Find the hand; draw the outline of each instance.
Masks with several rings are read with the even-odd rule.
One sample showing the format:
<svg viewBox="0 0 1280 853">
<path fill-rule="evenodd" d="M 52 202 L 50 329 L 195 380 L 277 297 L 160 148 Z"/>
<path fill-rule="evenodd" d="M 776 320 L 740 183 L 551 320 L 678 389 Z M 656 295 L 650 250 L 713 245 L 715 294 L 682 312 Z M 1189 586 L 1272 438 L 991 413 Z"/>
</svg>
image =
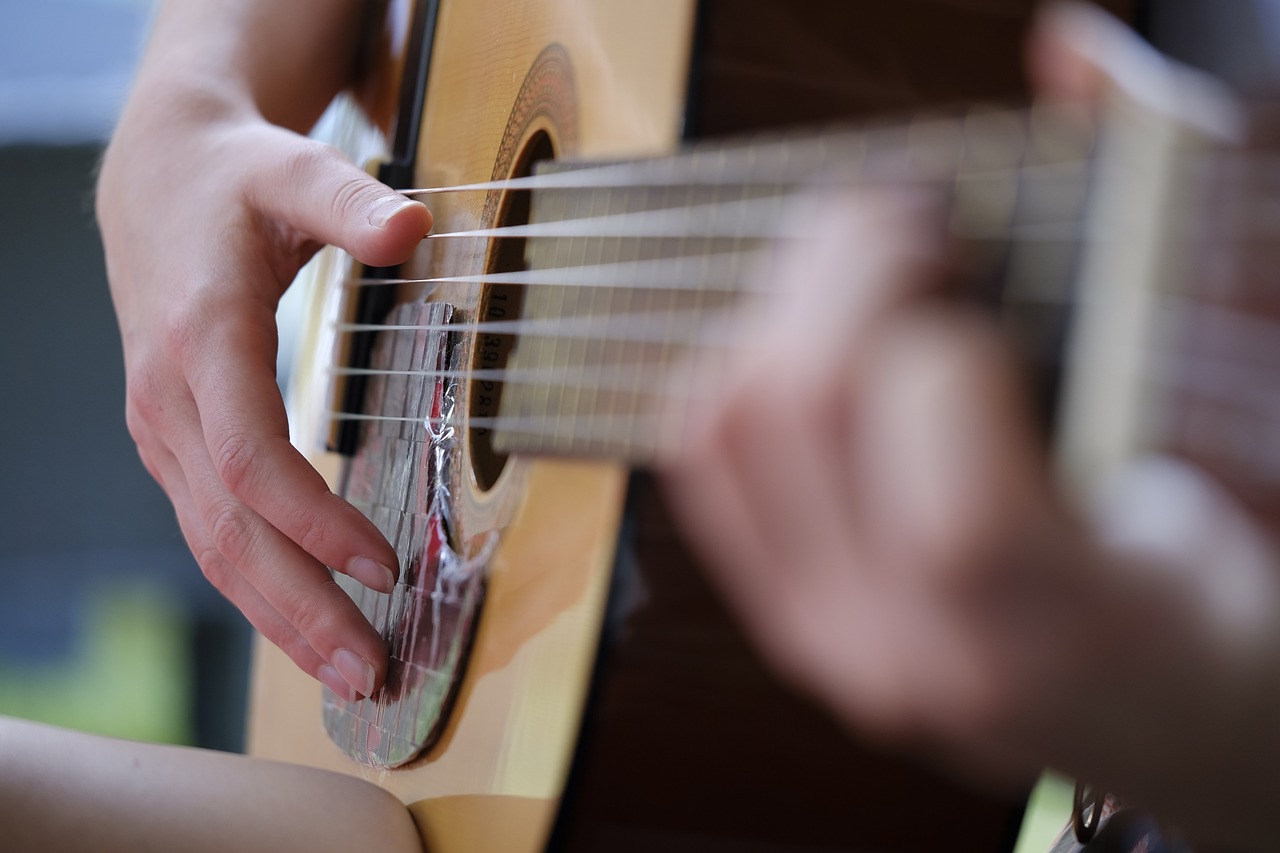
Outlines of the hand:
<svg viewBox="0 0 1280 853">
<path fill-rule="evenodd" d="M 1280 710 L 1280 563 L 1269 540 L 1226 492 L 1185 466 L 1153 460 L 1128 472 L 1103 526 L 1091 529 L 1058 499 L 1013 367 L 991 323 L 954 303 L 931 298 L 945 284 L 942 244 L 927 207 L 911 196 L 881 193 L 848 197 L 822 205 L 817 235 L 770 272 L 782 291 L 742 328 L 743 350 L 726 375 L 697 394 L 686 450 L 665 477 L 677 516 L 727 600 L 778 672 L 864 734 L 924 753 L 993 784 L 1018 785 L 1051 764 L 1163 811 L 1209 837 L 1251 841 L 1280 838 L 1271 808 L 1249 810 L 1275 783 L 1274 717 Z"/>
<path fill-rule="evenodd" d="M 784 255 L 767 275 L 780 291 L 743 323 L 738 339 L 749 343 L 713 387 L 697 394 L 687 450 L 668 477 L 669 493 L 714 576 L 778 670 L 865 732 L 900 742 L 926 743 L 1005 778 L 1031 772 L 1011 737 L 991 737 L 1068 677 L 1083 675 L 1093 654 L 1103 650 L 1074 619 L 1103 581 L 1083 532 L 1056 503 L 1013 371 L 992 326 L 975 311 L 937 298 L 947 270 L 944 238 L 928 198 L 884 191 L 823 200 L 810 218 L 815 236 Z M 1021 658 L 1034 640 L 1036 655 Z"/>
<path fill-rule="evenodd" d="M 808 224 L 815 237 L 783 254 L 767 274 L 778 290 L 739 330 L 744 346 L 723 377 L 696 392 L 686 451 L 667 474 L 670 497 L 710 573 L 777 671 L 864 734 L 927 752 L 970 775 L 1005 784 L 1023 782 L 1049 764 L 1158 810 L 1201 838 L 1271 850 L 1280 836 L 1274 808 L 1261 792 L 1275 790 L 1280 745 L 1273 733 L 1280 708 L 1280 560 L 1269 537 L 1224 489 L 1183 463 L 1144 459 L 1122 475 L 1102 519 L 1088 524 L 1060 499 L 1025 404 L 1018 375 L 992 323 L 955 301 L 940 299 L 951 266 L 932 199 L 884 190 L 820 199 Z M 1089 99 L 1110 79 L 1106 69 L 1071 67 L 1091 58 L 1074 40 L 1107 28 L 1101 43 L 1118 44 L 1114 26 L 1072 10 L 1044 59 L 1041 75 L 1062 81 L 1057 91 Z"/>
<path fill-rule="evenodd" d="M 343 696 L 370 695 L 386 675 L 386 649 L 377 634 L 328 574 L 327 565 L 379 590 L 390 591 L 398 572 L 395 552 L 371 522 L 329 490 L 321 477 L 289 443 L 285 412 L 276 383 L 276 303 L 298 270 L 322 243 L 337 244 L 368 265 L 390 265 L 406 260 L 432 223 L 428 211 L 372 179 L 336 151 L 270 122 L 230 83 L 221 87 L 192 84 L 193 77 L 157 71 L 153 60 L 150 75 L 146 67 L 103 163 L 97 202 L 111 289 L 122 332 L 128 385 L 127 420 L 143 462 L 173 501 L 182 530 L 205 575 L 270 639 L 306 671 Z M 173 4 L 170 24 L 195 7 Z"/>
</svg>

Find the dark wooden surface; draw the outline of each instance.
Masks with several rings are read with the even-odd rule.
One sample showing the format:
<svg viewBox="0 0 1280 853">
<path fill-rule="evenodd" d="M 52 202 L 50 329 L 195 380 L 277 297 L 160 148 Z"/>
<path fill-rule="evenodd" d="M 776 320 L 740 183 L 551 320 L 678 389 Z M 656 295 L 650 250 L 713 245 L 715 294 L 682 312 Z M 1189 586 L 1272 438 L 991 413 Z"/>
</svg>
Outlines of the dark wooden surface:
<svg viewBox="0 0 1280 853">
<path fill-rule="evenodd" d="M 1023 39 L 1039 4 L 1026 0 L 976 0 L 960 3 L 937 0 L 786 0 L 702 0 L 698 49 L 690 85 L 691 107 L 685 134 L 691 138 L 726 135 L 795 124 L 823 123 L 846 118 L 889 115 L 986 101 L 1008 103 L 1027 99 Z M 1102 0 L 1098 4 L 1128 20 L 1134 0 Z"/>
<path fill-rule="evenodd" d="M 636 474 L 628 498 L 629 520 L 619 551 L 606 643 L 556 850 L 575 851 L 879 851 L 897 853 L 936 851 L 987 853 L 1010 849 L 1021 813 L 1021 803 L 989 797 L 948 780 L 911 760 L 874 750 L 783 684 L 762 664 L 707 584 L 676 533 L 652 477 Z"/>
</svg>

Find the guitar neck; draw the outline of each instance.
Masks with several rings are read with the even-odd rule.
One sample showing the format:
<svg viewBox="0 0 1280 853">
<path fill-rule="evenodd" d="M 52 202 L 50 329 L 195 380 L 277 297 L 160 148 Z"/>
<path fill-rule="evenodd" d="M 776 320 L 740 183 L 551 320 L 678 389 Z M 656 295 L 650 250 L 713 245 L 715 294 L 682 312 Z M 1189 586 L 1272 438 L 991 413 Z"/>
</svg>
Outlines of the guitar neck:
<svg viewBox="0 0 1280 853">
<path fill-rule="evenodd" d="M 503 287 L 523 287 L 520 334 L 512 338 L 496 417 L 475 419 L 500 452 L 610 456 L 645 465 L 675 450 L 681 437 L 693 374 L 706 381 L 745 344 L 730 335 L 729 314 L 747 300 L 770 298 L 767 266 L 771 245 L 808 239 L 794 214 L 797 198 L 819 186 L 924 184 L 946 200 L 950 232 L 965 245 L 964 279 L 980 300 L 996 304 L 1029 363 L 1043 370 L 1056 370 L 1087 197 L 1093 145 L 1091 130 L 1062 113 L 1040 109 L 1023 112 L 987 111 L 854 131 L 769 138 L 702 146 L 669 159 L 579 169 L 559 163 L 541 171 L 527 226 L 498 233 L 503 240 L 525 240 L 526 269 L 507 271 Z"/>
<path fill-rule="evenodd" d="M 1267 397 L 1249 389 L 1280 375 L 1280 349 L 1256 328 L 1280 313 L 1242 234 L 1252 228 L 1263 247 L 1270 230 L 1254 213 L 1264 157 L 1240 147 L 1236 139 L 1118 94 L 1098 132 L 1075 116 L 1042 107 L 1022 112 L 983 111 L 849 132 L 779 137 L 699 147 L 670 159 L 584 168 L 559 163 L 542 170 L 527 225 L 498 239 L 522 242 L 527 266 L 506 273 L 521 320 L 501 351 L 508 353 L 497 404 L 472 421 L 497 452 L 615 457 L 645 466 L 679 449 L 690 394 L 751 342 L 735 339 L 730 314 L 749 299 L 771 299 L 768 264 L 771 245 L 806 239 L 793 216 L 796 198 L 819 187 L 923 185 L 944 201 L 951 237 L 961 247 L 957 289 L 992 308 L 1031 380 L 1030 389 L 1068 488 L 1083 499 L 1120 466 L 1142 452 L 1174 452 L 1206 466 L 1263 513 L 1280 515 L 1280 457 L 1263 437 L 1277 433 Z"/>
</svg>

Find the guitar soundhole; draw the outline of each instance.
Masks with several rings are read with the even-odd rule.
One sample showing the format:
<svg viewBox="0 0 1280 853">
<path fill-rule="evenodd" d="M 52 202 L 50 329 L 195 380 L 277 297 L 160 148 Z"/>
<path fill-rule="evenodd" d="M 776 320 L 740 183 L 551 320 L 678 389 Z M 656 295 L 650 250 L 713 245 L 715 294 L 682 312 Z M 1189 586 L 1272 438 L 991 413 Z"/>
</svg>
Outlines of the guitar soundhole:
<svg viewBox="0 0 1280 853">
<path fill-rule="evenodd" d="M 477 373 L 470 386 L 470 416 L 476 425 L 470 430 L 471 456 L 475 480 L 482 492 L 491 489 L 506 466 L 508 456 L 494 448 L 492 422 L 500 416 L 504 381 L 494 373 L 504 370 L 518 341 L 517 336 L 507 331 L 489 331 L 482 328 L 476 336 L 472 367 Z M 491 284 L 486 287 L 481 298 L 478 315 L 481 322 L 506 323 L 520 319 L 526 287 L 516 284 Z M 527 270 L 524 237 L 494 238 L 491 244 L 485 271 L 486 275 Z M 510 177 L 529 177 L 537 163 L 555 158 L 555 152 L 550 135 L 540 130 L 530 136 L 520 154 Z M 531 193 L 525 189 L 503 193 L 494 226 L 501 227 L 529 224 Z"/>
</svg>

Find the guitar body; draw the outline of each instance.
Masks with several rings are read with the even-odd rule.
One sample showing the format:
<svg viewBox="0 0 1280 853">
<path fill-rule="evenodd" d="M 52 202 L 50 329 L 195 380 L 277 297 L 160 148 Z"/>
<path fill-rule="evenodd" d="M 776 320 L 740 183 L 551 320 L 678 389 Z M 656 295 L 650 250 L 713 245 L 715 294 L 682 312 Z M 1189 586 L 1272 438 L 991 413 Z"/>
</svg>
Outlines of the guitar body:
<svg viewBox="0 0 1280 853">
<path fill-rule="evenodd" d="M 495 459 L 469 432 L 459 443 L 454 526 L 472 540 L 496 530 L 478 618 L 461 678 L 441 728 L 424 754 L 392 770 L 353 762 L 321 727 L 322 688 L 261 639 L 255 649 L 249 752 L 360 776 L 390 790 L 408 805 L 430 851 L 638 850 L 753 850 L 995 851 L 1009 848 L 1021 805 L 979 796 L 898 758 L 876 753 L 787 689 L 759 662 L 682 550 L 651 482 L 618 463 L 518 457 Z M 1030 5 L 1010 0 L 991 13 L 956 12 L 953 5 L 814 2 L 547 0 L 538 3 L 442 0 L 438 12 L 413 185 L 449 186 L 525 174 L 532 157 L 611 159 L 671 153 L 683 139 L 942 102 L 1018 95 L 1021 42 Z M 291 412 L 295 441 L 336 489 L 343 489 L 348 462 L 327 450 L 332 322 L 344 313 L 341 283 L 351 264 L 328 252 L 317 263 L 315 306 L 301 346 L 313 356 L 295 371 Z M 506 263 L 491 243 L 480 238 L 430 241 L 401 272 L 405 279 L 480 274 Z M 444 194 L 430 199 L 438 233 L 489 227 L 506 215 L 510 204 L 496 192 Z M 460 283 L 433 288 L 428 299 L 451 304 L 455 323 L 493 315 L 483 290 Z M 356 156 L 376 158 L 385 135 L 372 126 L 360 138 Z M 458 408 L 475 412 L 477 390 L 463 383 Z M 397 298 L 420 301 L 426 292 L 409 284 Z M 464 335 L 458 350 L 479 353 L 484 346 Z M 918 20 L 931 15 L 952 16 L 936 27 Z"/>
</svg>

